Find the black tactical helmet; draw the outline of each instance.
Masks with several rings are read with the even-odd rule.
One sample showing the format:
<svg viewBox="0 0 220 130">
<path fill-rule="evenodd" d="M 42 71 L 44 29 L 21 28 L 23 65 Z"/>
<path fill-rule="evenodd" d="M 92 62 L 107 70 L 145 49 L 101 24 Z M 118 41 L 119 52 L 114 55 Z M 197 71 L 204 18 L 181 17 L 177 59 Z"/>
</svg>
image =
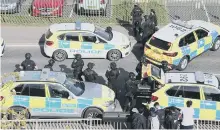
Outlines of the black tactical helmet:
<svg viewBox="0 0 220 130">
<path fill-rule="evenodd" d="M 167 67 L 168 66 L 168 62 L 166 61 L 162 61 L 161 63 L 163 67 Z"/>
<path fill-rule="evenodd" d="M 82 55 L 81 57 L 81 54 L 75 54 L 76 59 L 81 59 Z"/>
<path fill-rule="evenodd" d="M 153 9 L 152 9 L 149 11 L 155 14 L 155 10 Z"/>
<path fill-rule="evenodd" d="M 111 62 L 110 65 L 111 68 L 116 68 L 117 66 L 115 62 Z"/>
<path fill-rule="evenodd" d="M 92 68 L 96 65 L 95 64 L 90 62 L 87 64 L 87 67 L 91 69 Z"/>
<path fill-rule="evenodd" d="M 129 78 L 131 79 L 135 79 L 135 74 L 133 72 L 129 72 Z"/>
<path fill-rule="evenodd" d="M 111 32 L 112 31 L 112 27 L 108 26 L 107 28 L 106 26 L 106 32 Z"/>
<path fill-rule="evenodd" d="M 26 53 L 25 56 L 26 59 L 29 59 L 33 56 L 29 53 Z"/>
<path fill-rule="evenodd" d="M 55 60 L 51 59 L 47 62 L 49 62 L 49 64 L 53 65 L 55 62 Z"/>
</svg>

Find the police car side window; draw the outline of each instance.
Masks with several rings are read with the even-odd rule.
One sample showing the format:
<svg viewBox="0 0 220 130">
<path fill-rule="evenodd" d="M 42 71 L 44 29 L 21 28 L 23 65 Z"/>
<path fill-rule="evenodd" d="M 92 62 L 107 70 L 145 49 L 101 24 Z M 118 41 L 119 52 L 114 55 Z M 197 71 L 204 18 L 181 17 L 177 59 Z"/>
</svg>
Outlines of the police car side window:
<svg viewBox="0 0 220 130">
<path fill-rule="evenodd" d="M 43 84 L 26 84 L 24 87 L 24 88 L 21 93 L 21 95 L 29 96 L 40 97 L 45 97 L 46 96 L 45 93 L 45 85 Z"/>
<path fill-rule="evenodd" d="M 175 96 L 177 92 L 180 87 L 181 86 L 175 86 L 166 91 L 167 95 L 171 96 Z"/>
<path fill-rule="evenodd" d="M 184 98 L 199 99 L 200 99 L 200 87 L 195 87 L 197 86 L 193 87 L 195 86 L 191 87 L 193 86 L 184 86 Z"/>
<path fill-rule="evenodd" d="M 52 98 L 67 98 L 64 94 L 64 92 L 68 92 L 63 88 L 62 87 L 62 86 L 55 84 L 49 84 L 49 90 L 51 99 Z"/>
<path fill-rule="evenodd" d="M 97 40 L 96 36 L 90 33 L 83 33 L 82 35 L 84 43 L 85 42 L 90 42 L 95 43 Z"/>
<path fill-rule="evenodd" d="M 65 40 L 68 41 L 79 41 L 79 34 L 77 33 L 67 33 L 65 36 Z"/>
<path fill-rule="evenodd" d="M 24 87 L 24 84 L 21 84 L 17 86 L 13 89 L 16 91 L 16 95 L 20 95 Z"/>
<path fill-rule="evenodd" d="M 212 88 L 208 88 L 204 87 L 203 90 L 204 90 L 205 100 L 214 101 L 220 101 L 220 90 L 219 90 Z"/>
<path fill-rule="evenodd" d="M 193 32 L 189 34 L 182 38 L 179 43 L 179 47 L 181 47 L 186 46 L 196 41 L 195 37 L 193 33 Z"/>
<path fill-rule="evenodd" d="M 108 43 L 102 39 L 98 37 L 100 43 Z"/>
<path fill-rule="evenodd" d="M 198 39 L 201 39 L 208 36 L 208 32 L 205 31 L 201 29 L 195 31 L 198 37 Z"/>
</svg>

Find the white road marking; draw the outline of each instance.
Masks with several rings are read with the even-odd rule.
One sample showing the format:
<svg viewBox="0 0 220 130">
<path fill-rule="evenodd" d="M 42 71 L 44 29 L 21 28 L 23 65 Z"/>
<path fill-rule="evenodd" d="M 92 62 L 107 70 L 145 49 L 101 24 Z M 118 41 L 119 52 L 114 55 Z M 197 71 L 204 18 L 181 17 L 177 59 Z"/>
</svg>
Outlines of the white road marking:
<svg viewBox="0 0 220 130">
<path fill-rule="evenodd" d="M 209 15 L 206 8 L 206 7 L 204 3 L 204 0 L 201 1 L 206 14 L 208 21 L 209 23 L 210 21 Z"/>
</svg>

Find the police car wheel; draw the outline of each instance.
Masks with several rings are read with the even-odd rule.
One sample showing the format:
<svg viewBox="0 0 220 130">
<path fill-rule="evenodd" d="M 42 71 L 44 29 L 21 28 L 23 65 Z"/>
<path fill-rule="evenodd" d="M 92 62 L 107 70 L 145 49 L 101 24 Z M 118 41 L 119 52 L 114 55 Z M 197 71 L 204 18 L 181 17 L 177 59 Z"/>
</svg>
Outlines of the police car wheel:
<svg viewBox="0 0 220 130">
<path fill-rule="evenodd" d="M 217 51 L 220 47 L 220 37 L 217 37 L 215 40 L 211 49 L 213 51 Z"/>
<path fill-rule="evenodd" d="M 30 117 L 30 115 L 27 109 L 20 107 L 13 107 L 9 109 L 8 112 L 8 119 L 11 120 L 23 120 L 31 118 Z"/>
<path fill-rule="evenodd" d="M 63 61 L 67 58 L 67 54 L 66 51 L 62 50 L 57 50 L 53 53 L 53 57 L 56 61 L 60 62 Z"/>
<path fill-rule="evenodd" d="M 112 50 L 108 52 L 107 57 L 110 61 L 118 61 L 121 57 L 121 52 L 118 50 Z"/>
<path fill-rule="evenodd" d="M 188 60 L 189 61 L 187 57 L 183 57 L 180 62 L 177 68 L 180 72 L 181 71 L 185 70 L 188 64 Z"/>
<path fill-rule="evenodd" d="M 102 111 L 96 108 L 90 108 L 86 110 L 83 117 L 86 118 L 101 118 L 101 117 L 103 113 Z"/>
</svg>

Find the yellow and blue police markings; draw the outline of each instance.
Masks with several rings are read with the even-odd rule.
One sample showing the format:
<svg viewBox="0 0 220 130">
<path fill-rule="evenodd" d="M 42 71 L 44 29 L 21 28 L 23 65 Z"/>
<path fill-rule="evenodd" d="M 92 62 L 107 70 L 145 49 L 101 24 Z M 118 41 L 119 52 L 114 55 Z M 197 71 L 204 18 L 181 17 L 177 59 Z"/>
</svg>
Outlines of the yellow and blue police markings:
<svg viewBox="0 0 220 130">
<path fill-rule="evenodd" d="M 220 120 L 220 101 L 219 103 L 214 101 L 200 100 L 197 101 L 193 100 L 194 116 L 194 118 L 204 119 L 215 120 Z M 168 97 L 168 106 L 174 106 L 180 108 L 186 107 L 186 103 L 188 99 L 186 99 L 179 97 Z"/>
<path fill-rule="evenodd" d="M 59 40 L 58 43 L 59 48 L 64 49 L 70 49 L 70 52 L 84 53 L 97 54 L 101 53 L 103 51 L 107 51 L 113 49 L 117 48 L 116 47 L 115 45 L 107 43 L 105 44 L 97 44 L 89 42 L 76 42 L 76 44 L 69 42 L 71 41 Z"/>
<path fill-rule="evenodd" d="M 89 106 L 96 105 L 95 103 L 94 105 L 94 100 L 92 99 L 73 99 L 71 103 L 71 100 L 70 103 L 64 101 L 64 99 L 58 98 L 45 98 L 45 101 L 40 103 L 32 102 L 31 101 L 32 98 L 36 98 L 38 97 L 20 96 L 14 96 L 13 103 L 12 105 L 15 106 L 22 106 L 28 108 L 30 108 L 32 112 L 44 112 L 48 113 L 49 112 L 66 113 L 75 113 L 76 108 L 77 109 L 81 109 L 82 110 Z"/>
<path fill-rule="evenodd" d="M 212 38 L 212 42 L 214 42 L 218 35 L 219 35 L 217 31 L 212 31 L 211 34 Z"/>
</svg>

